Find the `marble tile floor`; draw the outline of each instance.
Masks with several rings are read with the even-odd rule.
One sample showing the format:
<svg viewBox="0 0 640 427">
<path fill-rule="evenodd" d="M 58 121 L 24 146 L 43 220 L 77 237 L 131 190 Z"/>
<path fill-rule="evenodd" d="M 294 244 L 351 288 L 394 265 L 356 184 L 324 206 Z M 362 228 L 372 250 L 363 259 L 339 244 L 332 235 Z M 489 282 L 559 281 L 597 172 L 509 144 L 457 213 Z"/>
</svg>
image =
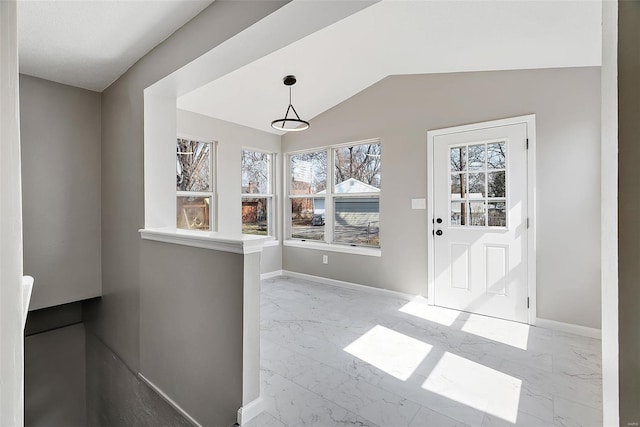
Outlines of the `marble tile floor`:
<svg viewBox="0 0 640 427">
<path fill-rule="evenodd" d="M 301 280 L 282 277 L 262 281 L 261 332 L 261 377 L 265 411 L 245 426 L 254 427 L 342 426 L 346 425 L 380 427 L 520 426 L 602 426 L 601 345 L 599 340 L 456 311 L 429 306 L 420 297 L 405 299 L 372 291 L 345 289 Z"/>
</svg>

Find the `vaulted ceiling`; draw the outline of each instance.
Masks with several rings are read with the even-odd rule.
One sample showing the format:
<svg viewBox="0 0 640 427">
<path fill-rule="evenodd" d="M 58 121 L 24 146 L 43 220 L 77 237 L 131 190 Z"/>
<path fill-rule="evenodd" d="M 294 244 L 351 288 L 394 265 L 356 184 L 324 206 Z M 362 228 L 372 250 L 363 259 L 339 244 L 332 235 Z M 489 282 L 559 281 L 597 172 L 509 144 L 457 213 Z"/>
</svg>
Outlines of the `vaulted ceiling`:
<svg viewBox="0 0 640 427">
<path fill-rule="evenodd" d="M 246 65 L 178 98 L 178 108 L 196 112 L 265 131 L 278 133 L 270 127 L 271 120 L 282 117 L 288 104 L 288 92 L 281 82 L 284 75 L 293 74 L 299 78 L 293 89 L 293 104 L 303 119 L 310 119 L 340 103 L 389 75 L 590 66 L 599 66 L 601 62 L 601 3 L 597 1 L 405 1 L 383 0 Z M 283 7 L 293 7 L 295 1 Z"/>
<path fill-rule="evenodd" d="M 18 24 L 20 72 L 49 80 L 97 91 L 102 91 L 149 51 L 169 36 L 209 5 L 214 0 L 179 0 L 161 1 L 139 0 L 121 0 L 117 1 L 83 0 L 68 1 L 62 0 L 18 0 Z"/>
<path fill-rule="evenodd" d="M 383 0 L 316 31 L 180 97 L 177 107 L 266 131 L 275 132 L 268 124 L 285 113 L 289 94 L 282 84 L 282 76 L 294 73 L 299 79 L 293 90 L 293 104 L 303 118 L 310 119 L 340 103 L 389 75 L 586 66 L 598 66 L 601 62 L 601 3 L 597 1 L 433 1 L 423 0 L 405 1 Z M 19 0 L 20 72 L 35 76 L 97 91 L 104 90 L 140 58 L 209 5 L 213 0 L 127 0 L 113 1 Z M 336 7 L 333 2 L 325 0 L 295 0 L 283 7 L 293 9 L 299 1 L 326 1 L 326 7 Z M 289 25 L 314 25 L 293 20 Z"/>
</svg>

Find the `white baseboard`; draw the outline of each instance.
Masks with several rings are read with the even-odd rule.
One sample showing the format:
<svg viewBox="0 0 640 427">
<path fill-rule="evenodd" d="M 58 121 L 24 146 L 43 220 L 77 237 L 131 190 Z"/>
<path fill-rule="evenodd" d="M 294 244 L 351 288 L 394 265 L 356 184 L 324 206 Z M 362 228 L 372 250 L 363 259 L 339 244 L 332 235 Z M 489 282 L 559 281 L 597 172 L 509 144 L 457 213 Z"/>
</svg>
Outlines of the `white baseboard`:
<svg viewBox="0 0 640 427">
<path fill-rule="evenodd" d="M 237 423 L 241 426 L 247 423 L 252 419 L 259 415 L 264 409 L 264 402 L 262 398 L 258 396 L 258 398 L 238 409 L 237 416 Z"/>
<path fill-rule="evenodd" d="M 290 277 L 343 288 L 381 293 L 410 301 L 417 296 L 396 291 L 379 288 L 312 275 L 285 270 L 279 270 L 273 272 L 262 274 L 260 279 L 271 278 L 281 276 Z M 554 330 L 597 339 L 601 339 L 601 330 L 573 324 L 545 319 L 537 318 L 536 323 L 537 327 Z"/>
<path fill-rule="evenodd" d="M 278 270 L 274 271 L 260 274 L 260 278 L 261 280 L 270 279 L 275 277 L 279 277 L 283 275 L 283 270 Z"/>
<path fill-rule="evenodd" d="M 601 331 L 602 330 L 583 326 L 546 319 L 536 318 L 536 326 L 539 327 L 558 331 L 563 332 L 570 333 L 591 338 L 601 339 Z"/>
<path fill-rule="evenodd" d="M 182 408 L 159 388 L 149 380 L 142 374 L 138 372 L 138 377 L 155 392 L 161 397 L 170 405 L 196 427 L 201 427 L 203 426 L 199 423 Z"/>
<path fill-rule="evenodd" d="M 348 282 L 312 275 L 285 270 L 282 270 L 282 276 L 312 281 L 332 286 L 355 290 L 379 293 L 410 301 L 417 296 L 397 291 L 380 288 L 354 283 Z"/>
</svg>

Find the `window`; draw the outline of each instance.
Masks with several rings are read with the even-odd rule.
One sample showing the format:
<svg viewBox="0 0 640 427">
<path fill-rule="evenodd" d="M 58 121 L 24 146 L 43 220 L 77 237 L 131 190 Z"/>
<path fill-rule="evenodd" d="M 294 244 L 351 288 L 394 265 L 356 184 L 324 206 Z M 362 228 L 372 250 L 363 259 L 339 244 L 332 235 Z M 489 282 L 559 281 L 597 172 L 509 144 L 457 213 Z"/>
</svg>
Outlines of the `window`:
<svg viewBox="0 0 640 427">
<path fill-rule="evenodd" d="M 275 236 L 273 208 L 274 204 L 273 185 L 273 154 L 258 151 L 242 150 L 242 196 L 241 214 L 242 218 L 242 233 L 247 234 Z"/>
<path fill-rule="evenodd" d="M 379 232 L 380 193 L 381 183 L 381 143 L 376 140 L 370 142 L 331 147 L 327 149 L 290 154 L 288 158 L 289 166 L 289 200 L 290 204 L 289 237 L 293 239 L 325 242 L 357 246 L 380 247 Z"/>
<path fill-rule="evenodd" d="M 290 183 L 289 194 L 291 209 L 291 218 L 290 237 L 295 239 L 325 241 L 325 196 L 327 185 L 327 150 L 296 154 L 289 156 L 290 166 Z"/>
<path fill-rule="evenodd" d="M 214 178 L 214 173 L 213 169 L 215 152 L 215 146 L 213 142 L 205 142 L 187 138 L 178 138 L 176 148 L 176 189 L 177 193 L 176 214 L 176 227 L 181 229 L 204 230 L 213 230 Z"/>
<path fill-rule="evenodd" d="M 506 206 L 506 181 L 507 149 L 505 141 L 489 141 L 482 143 L 478 143 L 450 148 L 450 166 L 451 170 L 450 179 L 450 226 L 473 226 L 506 227 L 507 223 Z"/>
</svg>

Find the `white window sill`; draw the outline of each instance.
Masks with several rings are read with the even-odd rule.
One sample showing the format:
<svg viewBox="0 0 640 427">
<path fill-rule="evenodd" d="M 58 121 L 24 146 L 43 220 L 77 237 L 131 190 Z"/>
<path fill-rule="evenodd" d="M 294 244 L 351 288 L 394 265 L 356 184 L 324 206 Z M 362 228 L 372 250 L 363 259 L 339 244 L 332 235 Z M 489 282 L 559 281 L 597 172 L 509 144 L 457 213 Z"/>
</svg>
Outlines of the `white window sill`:
<svg viewBox="0 0 640 427">
<path fill-rule="evenodd" d="M 326 251 L 360 255 L 379 257 L 381 256 L 381 249 L 377 248 L 373 248 L 332 244 L 320 242 L 293 240 L 286 240 L 283 242 L 283 246 Z"/>
<path fill-rule="evenodd" d="M 153 229 L 143 229 L 139 230 L 142 239 L 169 243 L 214 250 L 243 254 L 258 253 L 262 251 L 268 237 L 263 236 L 223 233 L 218 232 L 187 230 L 172 228 L 155 228 Z"/>
<path fill-rule="evenodd" d="M 266 240 L 263 245 L 265 247 L 273 247 L 281 245 L 279 240 Z"/>
</svg>

